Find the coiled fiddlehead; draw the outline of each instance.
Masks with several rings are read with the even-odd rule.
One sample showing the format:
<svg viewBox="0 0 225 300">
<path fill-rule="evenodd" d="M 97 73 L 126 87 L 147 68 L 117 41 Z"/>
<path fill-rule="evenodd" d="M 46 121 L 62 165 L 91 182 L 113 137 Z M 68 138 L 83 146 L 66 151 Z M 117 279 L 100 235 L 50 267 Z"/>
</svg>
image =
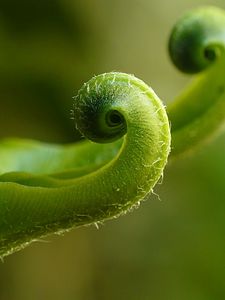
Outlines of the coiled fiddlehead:
<svg viewBox="0 0 225 300">
<path fill-rule="evenodd" d="M 49 145 L 33 141 L 15 140 L 6 140 L 1 142 L 0 147 L 1 167 L 0 174 L 0 256 L 2 257 L 22 248 L 37 238 L 51 233 L 64 231 L 73 227 L 100 221 L 120 215 L 137 203 L 153 188 L 163 171 L 170 149 L 170 131 L 165 110 L 159 99 L 147 85 L 133 76 L 121 73 L 109 73 L 95 77 L 82 87 L 74 101 L 74 116 L 77 127 L 88 140 L 74 145 Z M 179 21 L 172 32 L 169 44 L 169 50 L 172 60 L 179 69 L 188 73 L 200 72 L 195 82 L 182 93 L 168 108 L 168 113 L 171 124 L 172 138 L 172 156 L 174 157 L 192 148 L 205 140 L 222 125 L 225 115 L 225 66 L 224 43 L 225 15 L 222 10 L 210 6 L 190 12 Z"/>
<path fill-rule="evenodd" d="M 168 106 L 168 115 L 171 123 L 172 143 L 172 156 L 176 156 L 188 150 L 192 149 L 197 145 L 208 139 L 221 128 L 225 117 L 225 12 L 219 8 L 213 7 L 203 7 L 189 12 L 179 20 L 172 32 L 169 43 L 169 52 L 173 62 L 182 71 L 188 73 L 200 73 L 192 84 Z"/>
<path fill-rule="evenodd" d="M 74 110 L 76 124 L 80 131 L 90 140 L 99 142 L 104 144 L 98 145 L 88 141 L 82 142 L 78 145 L 58 146 L 40 144 L 30 141 L 10 141 L 2 142 L 0 155 L 6 165 L 1 167 L 4 172 L 0 177 L 0 255 L 4 256 L 23 247 L 36 238 L 54 232 L 60 232 L 73 227 L 108 219 L 123 213 L 141 200 L 154 186 L 162 174 L 170 148 L 170 132 L 166 112 L 160 100 L 148 86 L 133 76 L 121 73 L 109 73 L 95 77 L 82 87 L 75 99 Z M 124 134 L 124 139 L 107 145 L 103 143 L 118 140 Z M 15 161 L 9 161 L 12 156 Z"/>
</svg>

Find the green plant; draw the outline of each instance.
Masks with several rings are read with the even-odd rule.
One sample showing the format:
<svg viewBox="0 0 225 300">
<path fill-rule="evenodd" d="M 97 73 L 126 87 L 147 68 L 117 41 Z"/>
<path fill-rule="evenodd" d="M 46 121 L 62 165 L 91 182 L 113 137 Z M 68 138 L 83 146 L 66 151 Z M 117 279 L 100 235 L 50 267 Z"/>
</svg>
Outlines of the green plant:
<svg viewBox="0 0 225 300">
<path fill-rule="evenodd" d="M 164 106 L 152 90 L 145 83 L 131 75 L 113 72 L 94 77 L 82 87 L 74 101 L 74 117 L 77 127 L 88 140 L 69 145 L 52 145 L 29 140 L 9 139 L 1 142 L 0 148 L 1 162 L 0 189 L 0 256 L 3 257 L 24 247 L 37 238 L 52 233 L 60 233 L 77 226 L 99 222 L 122 214 L 135 205 L 149 193 L 162 175 L 170 150 L 170 127 Z M 176 24 L 170 39 L 169 49 L 172 60 L 180 70 L 190 73 L 199 72 L 206 68 L 197 78 L 195 82 L 180 95 L 168 108 L 168 116 L 171 123 L 172 145 L 171 157 L 176 157 L 202 143 L 220 128 L 225 116 L 225 92 L 224 69 L 225 63 L 223 34 L 225 26 L 225 13 L 214 7 L 207 7 L 190 12 Z"/>
</svg>

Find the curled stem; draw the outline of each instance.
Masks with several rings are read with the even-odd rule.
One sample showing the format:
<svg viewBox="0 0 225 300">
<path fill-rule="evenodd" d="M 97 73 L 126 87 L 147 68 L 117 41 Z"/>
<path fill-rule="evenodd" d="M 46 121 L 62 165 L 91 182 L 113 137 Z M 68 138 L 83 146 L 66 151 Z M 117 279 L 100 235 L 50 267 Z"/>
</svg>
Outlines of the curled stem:
<svg viewBox="0 0 225 300">
<path fill-rule="evenodd" d="M 74 101 L 74 117 L 77 127 L 87 139 L 77 144 L 65 145 L 52 145 L 26 140 L 9 140 L 1 141 L 0 148 L 1 165 L 0 170 L 0 258 L 24 247 L 39 237 L 68 230 L 74 227 L 110 219 L 124 213 L 135 205 L 151 191 L 163 172 L 170 150 L 170 130 L 167 116 L 164 106 L 154 92 L 142 81 L 129 74 L 112 72 L 94 77 L 82 87 Z M 225 116 L 225 14 L 221 9 L 206 7 L 187 13 L 177 24 L 172 33 L 169 44 L 169 50 L 172 60 L 179 69 L 188 73 L 200 73 L 195 80 L 168 108 L 168 115 L 171 123 L 172 143 L 172 157 L 176 157 L 202 143 L 220 128 Z"/>
<path fill-rule="evenodd" d="M 3 165 L 0 180 L 0 255 L 3 256 L 20 249 L 37 238 L 51 233 L 64 231 L 73 227 L 100 221 L 117 216 L 125 212 L 140 201 L 154 186 L 162 174 L 170 148 L 170 131 L 167 117 L 164 107 L 161 102 L 151 89 L 140 80 L 131 75 L 120 73 L 109 73 L 94 77 L 82 87 L 74 101 L 74 109 L 76 125 L 88 140 L 76 146 L 51 146 L 31 142 L 21 143 L 7 141 L 1 145 L 2 156 L 5 156 L 5 171 Z M 7 160 L 12 154 L 14 161 L 7 164 Z M 89 140 L 103 144 L 97 145 Z M 43 169 L 39 165 L 46 164 Z M 12 151 L 10 156 L 10 146 Z"/>
<path fill-rule="evenodd" d="M 174 157 L 194 148 L 199 145 L 208 140 L 222 127 L 225 117 L 225 14 L 223 10 L 213 7 L 203 7 L 189 12 L 180 19 L 175 26 L 172 32 L 169 43 L 169 52 L 172 60 L 179 70 L 190 74 L 199 73 L 194 80 L 168 107 L 168 115 L 171 123 L 172 145 L 171 157 Z"/>
</svg>

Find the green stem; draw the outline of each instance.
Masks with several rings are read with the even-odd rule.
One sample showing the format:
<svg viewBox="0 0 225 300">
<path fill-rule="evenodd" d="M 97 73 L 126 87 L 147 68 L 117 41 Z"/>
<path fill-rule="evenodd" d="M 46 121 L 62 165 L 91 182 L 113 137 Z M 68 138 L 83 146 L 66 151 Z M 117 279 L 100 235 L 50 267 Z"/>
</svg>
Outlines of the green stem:
<svg viewBox="0 0 225 300">
<path fill-rule="evenodd" d="M 24 247 L 37 238 L 53 233 L 63 232 L 74 227 L 110 219 L 124 213 L 137 204 L 152 190 L 162 174 L 170 149 L 170 128 L 164 106 L 152 90 L 145 83 L 131 75 L 113 72 L 94 77 L 82 87 L 74 101 L 74 117 L 77 127 L 86 138 L 85 141 L 73 145 L 51 145 L 34 141 L 18 140 L 3 140 L 0 145 L 1 166 L 0 171 L 0 257 L 5 256 Z M 168 108 L 168 115 L 171 123 L 172 143 L 172 157 L 176 157 L 201 144 L 216 132 L 224 122 L 225 114 L 225 15 L 222 10 L 211 7 L 206 7 L 188 13 L 177 23 L 170 38 L 169 49 L 172 60 L 180 70 L 190 73 L 201 72 L 193 84 L 184 91 Z"/>
<path fill-rule="evenodd" d="M 182 71 L 188 73 L 200 73 L 192 84 L 177 97 L 168 107 L 168 115 L 171 123 L 172 147 L 171 158 L 176 157 L 193 149 L 207 141 L 222 127 L 225 117 L 225 14 L 223 10 L 213 7 L 204 7 L 188 13 L 180 19 L 174 28 L 170 37 L 169 50 L 172 60 L 177 67 Z"/>
<path fill-rule="evenodd" d="M 100 142 L 111 142 L 125 134 L 122 145 L 119 149 L 121 142 L 115 142 L 107 147 L 103 144 L 100 149 L 105 151 L 106 157 L 96 164 L 106 164 L 89 173 L 87 169 L 84 176 L 73 176 L 73 168 L 75 173 L 78 166 L 83 166 L 85 157 L 96 163 L 97 156 L 93 159 L 96 145 L 90 142 L 82 143 L 74 153 L 70 152 L 75 147 L 44 146 L 44 147 L 30 143 L 30 159 L 25 158 L 26 154 L 17 152 L 24 160 L 32 163 L 46 157 L 46 151 L 50 158 L 58 160 L 54 165 L 55 169 L 49 164 L 50 171 L 54 174 L 48 174 L 47 164 L 45 170 L 46 174 L 40 174 L 33 165 L 33 173 L 12 172 L 1 175 L 0 192 L 1 196 L 0 207 L 0 255 L 4 256 L 20 249 L 36 238 L 55 232 L 61 232 L 73 227 L 100 221 L 120 215 L 138 203 L 154 186 L 162 174 L 170 148 L 170 134 L 167 116 L 161 102 L 151 89 L 140 80 L 131 75 L 119 73 L 108 73 L 93 78 L 81 89 L 75 101 L 75 117 L 78 127 L 87 138 Z M 67 171 L 59 172 L 68 166 L 67 155 L 70 159 L 71 166 L 68 177 Z M 112 154 L 109 150 L 113 147 L 116 156 L 112 159 Z M 27 168 L 31 171 L 32 167 L 28 162 Z"/>
</svg>

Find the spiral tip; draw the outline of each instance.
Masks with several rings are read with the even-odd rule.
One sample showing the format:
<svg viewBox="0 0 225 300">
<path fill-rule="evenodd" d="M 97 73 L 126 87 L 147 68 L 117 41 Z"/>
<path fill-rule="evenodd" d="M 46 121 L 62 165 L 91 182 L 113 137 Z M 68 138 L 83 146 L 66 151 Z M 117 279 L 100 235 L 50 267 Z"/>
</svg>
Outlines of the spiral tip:
<svg viewBox="0 0 225 300">
<path fill-rule="evenodd" d="M 120 110 L 120 104 L 118 107 L 118 103 L 121 98 L 126 98 L 128 91 L 128 84 L 127 77 L 132 75 L 116 72 L 109 72 L 111 73 L 106 73 L 95 76 L 81 87 L 74 101 L 74 118 L 77 129 L 88 139 L 100 143 L 108 143 L 120 138 L 126 133 L 126 122 L 122 112 Z"/>
<path fill-rule="evenodd" d="M 169 39 L 169 54 L 176 67 L 183 72 L 188 73 L 197 73 L 205 69 L 213 62 L 220 57 L 221 54 L 224 50 L 225 40 L 224 36 L 225 28 L 225 14 L 223 10 L 212 6 L 206 6 L 191 11 L 185 14 L 176 24 L 173 29 Z"/>
</svg>

